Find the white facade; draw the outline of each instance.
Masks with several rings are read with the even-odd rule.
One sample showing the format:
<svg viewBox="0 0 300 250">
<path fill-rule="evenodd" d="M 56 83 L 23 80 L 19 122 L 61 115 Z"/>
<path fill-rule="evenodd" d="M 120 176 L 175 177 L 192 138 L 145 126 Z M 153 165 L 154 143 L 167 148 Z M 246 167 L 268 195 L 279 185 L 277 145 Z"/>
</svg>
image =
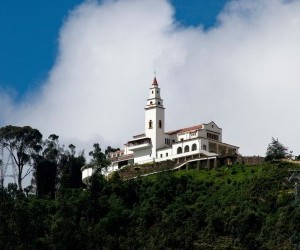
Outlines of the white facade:
<svg viewBox="0 0 300 250">
<path fill-rule="evenodd" d="M 179 165 L 193 161 L 204 163 L 209 167 L 211 160 L 213 160 L 213 165 L 216 166 L 217 159 L 222 160 L 226 164 L 225 159 L 228 162 L 238 155 L 238 147 L 222 142 L 222 129 L 217 126 L 213 121 L 208 123 L 201 124 L 168 132 L 165 132 L 165 110 L 161 96 L 161 92 L 155 77 L 151 86 L 145 109 L 145 129 L 144 133 L 134 136 L 132 140 L 128 141 L 125 145 L 124 149 L 110 154 L 111 166 L 102 174 L 108 174 L 121 168 L 128 165 L 139 164 L 172 160 Z M 82 167 L 82 174 L 83 182 L 87 184 L 90 177 L 93 173 L 93 169 L 88 166 Z"/>
<path fill-rule="evenodd" d="M 222 142 L 222 129 L 217 126 L 213 121 L 208 123 L 200 124 L 195 126 L 184 128 L 169 132 L 165 132 L 165 110 L 161 96 L 161 91 L 155 77 L 150 89 L 150 93 L 145 108 L 145 132 L 136 136 L 125 144 L 124 150 L 120 151 L 122 155 L 119 156 L 111 155 L 112 164 L 108 171 L 114 171 L 126 165 L 137 164 L 141 164 L 149 162 L 156 162 L 168 160 L 175 160 L 178 162 L 182 162 L 190 160 L 191 158 L 196 159 L 212 157 L 219 158 L 232 155 L 236 155 L 238 152 L 238 147 L 231 145 Z"/>
<path fill-rule="evenodd" d="M 94 169 L 90 166 L 84 166 L 84 168 L 83 166 L 81 170 L 82 172 L 82 180 L 84 184 L 88 185 L 88 182 L 90 178 L 94 173 Z"/>
</svg>

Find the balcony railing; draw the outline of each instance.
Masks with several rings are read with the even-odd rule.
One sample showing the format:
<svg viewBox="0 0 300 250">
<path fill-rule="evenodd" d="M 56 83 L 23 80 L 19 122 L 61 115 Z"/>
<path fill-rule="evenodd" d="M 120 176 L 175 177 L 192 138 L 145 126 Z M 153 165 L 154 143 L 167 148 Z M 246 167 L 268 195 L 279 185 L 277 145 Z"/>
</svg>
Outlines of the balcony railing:
<svg viewBox="0 0 300 250">
<path fill-rule="evenodd" d="M 128 142 L 127 147 L 128 145 L 128 149 L 134 151 L 132 150 L 137 150 L 150 147 L 151 145 L 151 139 L 149 138 L 145 138 L 143 139 L 137 140 Z"/>
</svg>

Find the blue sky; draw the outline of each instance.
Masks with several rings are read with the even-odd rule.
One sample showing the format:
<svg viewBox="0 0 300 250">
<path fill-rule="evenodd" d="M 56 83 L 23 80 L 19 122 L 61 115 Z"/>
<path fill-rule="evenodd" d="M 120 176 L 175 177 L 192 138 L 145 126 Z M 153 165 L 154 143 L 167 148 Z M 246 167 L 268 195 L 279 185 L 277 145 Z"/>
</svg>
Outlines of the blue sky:
<svg viewBox="0 0 300 250">
<path fill-rule="evenodd" d="M 23 1 L 21 0 L 0 0 L 0 7 L 0 86 L 14 92 L 16 100 L 21 99 L 25 92 L 31 91 L 44 81 L 55 60 L 57 55 L 58 37 L 60 28 L 71 10 L 82 2 L 81 0 L 56 1 L 42 0 Z M 202 25 L 206 28 L 213 26 L 216 21 L 216 17 L 225 5 L 226 0 L 172 0 L 171 2 L 175 8 L 176 20 L 185 26 L 195 26 Z"/>
<path fill-rule="evenodd" d="M 29 2 L 18 0 L 4 0 L 0 2 L 0 32 L 1 36 L 0 45 L 0 82 L 2 86 L 15 89 L 17 93 L 21 95 L 30 88 L 34 88 L 36 84 L 40 84 L 46 76 L 52 65 L 56 55 L 59 30 L 69 11 L 76 5 L 81 2 L 77 0 L 60 1 L 34 0 Z"/>
</svg>

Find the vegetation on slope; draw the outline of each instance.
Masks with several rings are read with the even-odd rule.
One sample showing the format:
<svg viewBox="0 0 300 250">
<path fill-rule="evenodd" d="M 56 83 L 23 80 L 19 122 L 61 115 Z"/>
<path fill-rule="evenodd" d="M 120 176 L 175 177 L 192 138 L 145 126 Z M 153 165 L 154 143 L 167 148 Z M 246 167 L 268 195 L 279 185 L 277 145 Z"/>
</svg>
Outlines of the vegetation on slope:
<svg viewBox="0 0 300 250">
<path fill-rule="evenodd" d="M 252 167 L 241 165 L 210 170 L 195 170 L 172 172 L 167 172 L 147 177 L 124 181 L 116 174 L 108 181 L 97 175 L 88 189 L 76 188 L 61 188 L 55 198 L 47 197 L 38 198 L 33 196 L 26 197 L 12 185 L 0 191 L 0 249 L 163 249 L 167 248 L 176 249 L 244 249 L 292 249 L 300 244 L 300 230 L 299 226 L 300 212 L 300 203 L 294 200 L 293 185 L 286 180 L 292 173 L 288 170 L 300 168 L 296 164 L 278 163 Z"/>
<path fill-rule="evenodd" d="M 165 171 L 173 169 L 175 166 L 175 162 L 170 160 L 165 161 L 149 163 L 136 165 L 129 165 L 124 167 L 118 171 L 118 174 L 122 180 L 128 180 L 128 179 L 146 175 L 153 173 Z"/>
</svg>

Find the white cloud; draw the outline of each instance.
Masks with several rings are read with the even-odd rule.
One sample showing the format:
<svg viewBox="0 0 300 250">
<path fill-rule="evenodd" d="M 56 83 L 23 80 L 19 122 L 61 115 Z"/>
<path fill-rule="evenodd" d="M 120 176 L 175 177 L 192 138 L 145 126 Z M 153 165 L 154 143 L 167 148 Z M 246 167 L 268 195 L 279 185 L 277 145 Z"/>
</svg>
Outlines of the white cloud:
<svg viewBox="0 0 300 250">
<path fill-rule="evenodd" d="M 166 126 L 169 130 L 213 120 L 223 128 L 223 141 L 240 146 L 243 154 L 263 154 L 272 136 L 278 137 L 280 141 L 299 153 L 300 136 L 298 132 L 300 120 L 297 116 L 300 87 L 300 1 L 266 0 L 252 0 L 232 1 L 220 15 L 218 25 L 206 32 L 200 27 L 181 27 L 174 19 L 174 10 L 168 1 L 160 0 L 121 0 L 105 2 L 101 5 L 95 1 L 88 1 L 72 11 L 61 30 L 59 40 L 59 55 L 48 79 L 41 90 L 31 95 L 21 106 L 9 108 L 15 110 L 8 115 L 0 114 L 5 123 L 28 124 L 41 130 L 44 134 L 57 133 L 66 140 L 72 140 L 76 144 L 84 146 L 100 140 L 101 144 L 120 146 L 133 135 L 144 130 L 144 108 L 154 70 L 156 70 L 166 109 Z"/>
</svg>

